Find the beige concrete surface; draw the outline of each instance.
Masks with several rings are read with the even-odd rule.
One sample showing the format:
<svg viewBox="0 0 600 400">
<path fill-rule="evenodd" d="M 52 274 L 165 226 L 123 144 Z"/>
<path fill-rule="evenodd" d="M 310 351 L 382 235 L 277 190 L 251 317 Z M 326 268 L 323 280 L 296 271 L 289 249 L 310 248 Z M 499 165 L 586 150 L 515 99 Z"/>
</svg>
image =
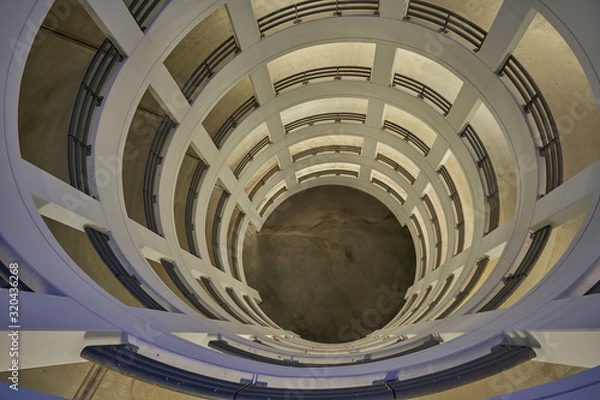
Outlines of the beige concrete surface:
<svg viewBox="0 0 600 400">
<path fill-rule="evenodd" d="M 188 192 L 196 168 L 199 162 L 199 158 L 190 145 L 188 149 L 181 165 L 177 180 L 174 196 L 174 217 L 176 228 L 177 237 L 181 248 L 189 252 L 189 247 L 186 236 L 185 213 Z M 193 224 L 195 213 L 192 219 Z M 195 248 L 199 248 L 197 244 Z M 201 228 L 199 232 L 202 232 Z"/>
</svg>

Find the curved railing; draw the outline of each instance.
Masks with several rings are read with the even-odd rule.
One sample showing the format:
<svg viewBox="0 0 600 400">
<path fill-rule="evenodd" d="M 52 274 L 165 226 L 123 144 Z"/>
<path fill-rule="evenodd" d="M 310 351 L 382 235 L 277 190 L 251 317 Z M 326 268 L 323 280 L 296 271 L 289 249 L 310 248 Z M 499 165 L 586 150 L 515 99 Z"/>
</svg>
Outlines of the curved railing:
<svg viewBox="0 0 600 400">
<path fill-rule="evenodd" d="M 358 178 L 359 175 L 358 171 L 345 170 L 339 169 L 330 169 L 326 170 L 318 171 L 304 175 L 298 178 L 298 183 L 302 183 L 308 180 L 320 178 L 326 176 L 348 176 Z"/>
<path fill-rule="evenodd" d="M 161 3 L 170 1 L 168 0 L 133 0 L 128 8 L 138 25 L 142 30 L 146 30 L 145 22 L 154 14 L 159 11 L 156 7 Z"/>
<path fill-rule="evenodd" d="M 376 178 L 372 178 L 371 182 L 375 185 L 379 187 L 394 198 L 402 205 L 403 205 L 405 201 L 400 194 L 397 193 L 394 189 L 384 182 Z"/>
<path fill-rule="evenodd" d="M 249 324 L 249 322 L 247 321 L 235 311 L 233 309 L 227 301 L 220 295 L 218 291 L 215 287 L 211 279 L 203 276 L 200 279 L 203 286 L 209 295 L 225 312 L 235 319 L 243 324 Z"/>
<path fill-rule="evenodd" d="M 145 167 L 143 183 L 143 189 L 144 209 L 147 227 L 154 232 L 160 235 L 157 220 L 157 213 L 155 209 L 155 205 L 157 200 L 157 196 L 155 192 L 155 184 L 158 167 L 162 163 L 164 147 L 171 133 L 176 126 L 175 122 L 165 115 L 162 120 L 153 139 Z"/>
<path fill-rule="evenodd" d="M 281 171 L 280 165 L 276 165 L 264 174 L 261 178 L 253 187 L 248 195 L 251 202 L 254 198 L 256 194 L 267 182 L 270 178 L 276 174 L 276 173 Z"/>
<path fill-rule="evenodd" d="M 432 202 L 428 195 L 426 193 L 421 199 L 424 203 L 429 214 L 430 220 L 433 226 L 434 240 L 434 246 L 436 250 L 436 260 L 433 269 L 439 268 L 441 262 L 442 252 L 442 241 L 441 230 L 439 220 L 436 212 Z"/>
<path fill-rule="evenodd" d="M 89 138 L 91 127 L 96 110 L 102 103 L 103 99 L 102 91 L 118 62 L 122 61 L 123 57 L 115 46 L 109 39 L 105 39 L 100 46 L 89 65 L 81 83 L 74 103 L 68 130 L 68 144 L 67 148 L 68 160 L 69 181 L 72 186 L 89 195 L 91 194 L 87 167 L 87 157 L 91 155 L 91 144 L 89 144 Z"/>
<path fill-rule="evenodd" d="M 275 94 L 279 94 L 283 90 L 299 85 L 306 85 L 315 80 L 326 79 L 330 78 L 334 80 L 340 80 L 343 78 L 359 78 L 369 80 L 371 76 L 371 67 L 353 66 L 331 66 L 312 69 L 300 72 L 279 80 L 274 83 Z"/>
<path fill-rule="evenodd" d="M 218 130 L 212 139 L 215 145 L 220 149 L 222 145 L 226 139 L 227 134 L 232 130 L 246 117 L 255 109 L 259 107 L 259 104 L 256 99 L 255 96 L 251 96 L 228 117 Z"/>
<path fill-rule="evenodd" d="M 292 158 L 293 162 L 303 159 L 307 157 L 314 156 L 319 154 L 330 153 L 355 154 L 360 155 L 362 150 L 360 146 L 344 145 L 327 145 L 323 146 L 316 147 L 299 152 L 293 155 Z"/>
<path fill-rule="evenodd" d="M 187 194 L 185 212 L 185 219 L 186 239 L 190 253 L 198 257 L 200 257 L 199 253 L 197 249 L 194 234 L 194 225 L 193 221 L 194 209 L 194 203 L 196 200 L 198 195 L 200 182 L 204 173 L 208 167 L 202 160 L 198 160 L 198 163 L 194 171 Z"/>
<path fill-rule="evenodd" d="M 102 260 L 114 276 L 136 300 L 146 308 L 157 310 L 165 311 L 167 310 L 156 301 L 142 288 L 141 283 L 138 279 L 127 271 L 112 249 L 109 243 L 110 239 L 108 235 L 85 225 L 84 230 L 93 246 Z"/>
<path fill-rule="evenodd" d="M 238 178 L 249 163 L 253 161 L 255 156 L 262 150 L 271 144 L 270 137 L 266 136 L 255 145 L 241 160 L 236 167 L 234 171 L 234 175 Z"/>
<path fill-rule="evenodd" d="M 304 126 L 312 126 L 312 125 L 325 122 L 330 123 L 341 123 L 342 121 L 349 122 L 359 122 L 365 124 L 366 116 L 365 114 L 349 112 L 336 112 L 334 113 L 327 113 L 317 114 L 301 118 L 285 125 L 284 128 L 287 134 L 294 130 Z"/>
<path fill-rule="evenodd" d="M 501 305 L 513 294 L 527 277 L 539 259 L 546 245 L 552 231 L 552 227 L 548 225 L 531 234 L 532 241 L 523 259 L 520 263 L 515 272 L 503 278 L 503 287 L 477 312 L 483 312 L 497 309 Z"/>
<path fill-rule="evenodd" d="M 452 106 L 452 103 L 439 93 L 429 86 L 422 83 L 417 80 L 401 74 L 395 73 L 393 78 L 392 87 L 399 86 L 415 94 L 420 100 L 427 100 L 441 111 L 444 116 L 445 116 L 449 113 Z"/>
<path fill-rule="evenodd" d="M 160 261 L 166 272 L 169 277 L 181 293 L 200 313 L 208 318 L 213 319 L 221 319 L 215 315 L 202 304 L 199 300 L 197 295 L 192 292 L 180 277 L 175 264 L 172 263 L 163 259 L 160 260 Z"/>
<path fill-rule="evenodd" d="M 444 33 L 452 32 L 464 39 L 475 47 L 473 51 L 477 52 L 481 47 L 487 35 L 486 31 L 477 25 L 465 18 L 445 8 L 427 2 L 415 0 L 410 0 L 406 14 L 406 19 L 417 18 L 431 23 L 440 27 L 440 31 Z"/>
<path fill-rule="evenodd" d="M 419 138 L 411 132 L 404 128 L 390 121 L 385 120 L 382 129 L 390 131 L 395 133 L 402 137 L 406 141 L 411 144 L 424 154 L 426 157 L 431 149 Z"/>
<path fill-rule="evenodd" d="M 433 301 L 429 304 L 427 308 L 418 318 L 413 321 L 413 325 L 419 322 L 427 316 L 445 297 L 450 289 L 455 278 L 455 275 L 448 275 L 445 280 L 444 285 L 441 290 Z"/>
<path fill-rule="evenodd" d="M 223 214 L 226 203 L 230 195 L 227 191 L 223 190 L 219 199 L 215 210 L 214 217 L 212 225 L 212 249 L 213 259 L 215 267 L 223 271 L 225 271 L 224 267 L 222 263 L 220 251 L 220 246 L 219 227 L 220 227 Z"/>
<path fill-rule="evenodd" d="M 467 125 L 460 135 L 461 138 L 465 139 L 470 146 L 471 152 L 476 164 L 486 192 L 486 200 L 487 208 L 486 217 L 487 221 L 486 226 L 486 234 L 497 228 L 499 224 L 500 210 L 499 192 L 496 174 L 490 157 L 483 143 L 471 125 Z"/>
<path fill-rule="evenodd" d="M 412 309 L 407 311 L 404 316 L 401 320 L 400 323 L 404 323 L 420 309 L 428 298 L 431 293 L 433 289 L 433 286 L 428 286 L 423 294 L 420 298 L 418 302 Z"/>
<path fill-rule="evenodd" d="M 88 346 L 83 349 L 80 356 L 105 368 L 166 389 L 200 397 L 245 400 L 289 399 L 290 388 L 272 387 L 262 383 L 228 381 L 203 375 L 162 362 L 139 353 L 139 349 L 129 345 L 103 345 L 101 346 Z M 470 360 L 465 360 L 460 364 L 435 372 L 412 378 L 400 380 L 384 379 L 365 386 L 360 386 L 320 389 L 294 389 L 293 396 L 304 399 L 347 399 L 351 397 L 366 399 L 379 399 L 412 398 L 435 393 L 480 380 L 516 366 L 535 357 L 535 351 L 530 347 L 499 345 L 491 349 L 489 353 Z M 123 362 L 123 360 L 135 360 L 135 362 Z"/>
<path fill-rule="evenodd" d="M 388 157 L 380 153 L 377 153 L 376 160 L 380 161 L 386 164 L 391 167 L 394 171 L 399 173 L 403 176 L 409 181 L 411 185 L 415 183 L 415 178 L 412 174 L 399 164 L 395 161 Z"/>
<path fill-rule="evenodd" d="M 181 89 L 188 102 L 191 104 L 197 96 L 203 85 L 211 77 L 240 51 L 240 50 L 233 35 L 229 37 L 213 50 L 200 64 L 192 73 L 184 84 Z"/>
<path fill-rule="evenodd" d="M 282 8 L 267 14 L 257 19 L 258 26 L 262 37 L 269 31 L 279 26 L 290 24 L 298 24 L 302 22 L 302 18 L 322 14 L 329 14 L 335 16 L 342 16 L 344 12 L 362 12 L 372 14 L 378 14 L 379 0 L 306 0 Z"/>
<path fill-rule="evenodd" d="M 267 325 L 251 312 L 242 302 L 239 298 L 236 293 L 231 287 L 227 287 L 226 292 L 240 310 L 241 310 L 249 317 L 258 324 L 263 326 L 267 326 Z"/>
<path fill-rule="evenodd" d="M 232 272 L 235 279 L 241 280 L 241 275 L 239 270 L 238 255 L 238 251 L 237 249 L 238 245 L 239 233 L 241 224 L 245 216 L 244 212 L 239 212 L 236 219 L 234 223 L 230 248 L 232 264 Z"/>
<path fill-rule="evenodd" d="M 265 204 L 261 209 L 259 213 L 260 217 L 263 217 L 266 211 L 277 199 L 278 198 L 288 191 L 287 187 L 283 187 L 277 191 Z"/>
<path fill-rule="evenodd" d="M 489 257 L 485 257 L 478 260 L 473 271 L 471 276 L 468 280 L 466 284 L 456 295 L 453 301 L 440 315 L 434 319 L 437 320 L 445 318 L 453 314 L 463 302 L 467 296 L 471 293 L 483 275 L 489 263 Z"/>
<path fill-rule="evenodd" d="M 455 251 L 455 255 L 463 251 L 464 247 L 465 233 L 465 228 L 464 217 L 461 200 L 453 180 L 447 169 L 442 165 L 437 172 L 442 178 L 442 180 L 445 184 L 448 196 L 452 202 L 455 214 L 455 221 L 456 223 L 455 228 L 457 232 L 457 241 Z"/>
<path fill-rule="evenodd" d="M 19 291 L 28 292 L 35 292 L 31 288 L 22 281 L 21 276 L 17 276 L 13 274 L 9 268 L 0 260 L 0 288 L 7 289 L 15 288 Z"/>
<path fill-rule="evenodd" d="M 427 264 L 427 258 L 426 247 L 423 232 L 416 216 L 413 213 L 410 218 L 414 225 L 417 232 L 417 239 L 418 239 L 421 251 L 421 265 L 419 277 L 419 280 L 424 278 L 426 270 Z"/>
<path fill-rule="evenodd" d="M 531 116 L 537 129 L 538 140 L 542 142 L 539 148 L 539 153 L 545 160 L 546 179 L 545 190 L 542 194 L 546 194 L 562 184 L 563 178 L 563 159 L 562 148 L 556 123 L 552 114 L 549 106 L 542 92 L 531 76 L 523 66 L 514 56 L 510 55 L 498 72 L 500 76 L 505 75 L 511 82 L 517 90 L 520 96 L 525 103 L 523 106 L 524 111 Z"/>
</svg>

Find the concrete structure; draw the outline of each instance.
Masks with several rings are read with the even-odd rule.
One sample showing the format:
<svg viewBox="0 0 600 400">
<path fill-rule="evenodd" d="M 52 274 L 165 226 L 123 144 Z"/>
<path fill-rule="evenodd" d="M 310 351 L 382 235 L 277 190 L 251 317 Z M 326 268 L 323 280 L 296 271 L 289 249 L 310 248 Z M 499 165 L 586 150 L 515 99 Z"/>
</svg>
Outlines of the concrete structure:
<svg viewBox="0 0 600 400">
<path fill-rule="evenodd" d="M 599 382 L 598 254 L 600 183 L 600 112 L 600 49 L 597 44 L 599 5 L 592 1 L 510 0 L 487 2 L 435 1 L 441 8 L 417 1 L 363 1 L 358 9 L 348 10 L 344 1 L 330 2 L 328 10 L 291 7 L 289 20 L 268 14 L 292 3 L 241 0 L 148 2 L 124 2 L 120 0 L 43 1 L 25 0 L 2 6 L 1 109 L 0 171 L 2 194 L 0 259 L 5 265 L 6 289 L 2 289 L 2 349 L 2 367 L 6 378 L 33 368 L 66 368 L 87 359 L 174 390 L 179 382 L 170 366 L 230 387 L 234 391 L 178 388 L 188 393 L 220 398 L 351 397 L 372 389 L 374 398 L 421 395 L 448 388 L 434 385 L 445 370 L 452 380 L 463 365 L 477 382 L 513 364 L 476 364 L 497 351 L 516 349 L 537 362 L 552 363 L 561 374 L 588 370 L 514 398 L 570 395 L 581 399 L 596 393 Z M 387 326 L 347 344 L 312 343 L 275 325 L 259 308 L 260 294 L 246 283 L 241 255 L 244 233 L 250 225 L 257 231 L 281 202 L 308 187 L 342 184 L 369 193 L 384 203 L 413 237 L 418 262 L 415 281 L 406 294 L 404 308 Z M 76 397 L 92 396 L 107 371 L 93 366 Z M 137 352 L 130 362 L 91 355 L 92 350 L 109 348 Z M 499 395 L 544 382 L 533 378 L 519 385 L 488 388 L 484 396 Z M 1 398 L 35 398 L 33 393 L 1 385 Z M 181 175 L 198 177 L 188 189 L 176 190 Z M 141 365 L 159 368 L 165 376 L 140 373 Z M 402 386 L 422 378 L 424 386 L 412 389 Z M 27 285 L 10 291 L 16 275 Z M 37 388 L 67 397 L 58 387 Z M 136 158 L 146 167 L 134 171 Z M 133 191 L 125 182 L 139 182 Z M 348 56 L 356 48 L 362 55 Z"/>
</svg>

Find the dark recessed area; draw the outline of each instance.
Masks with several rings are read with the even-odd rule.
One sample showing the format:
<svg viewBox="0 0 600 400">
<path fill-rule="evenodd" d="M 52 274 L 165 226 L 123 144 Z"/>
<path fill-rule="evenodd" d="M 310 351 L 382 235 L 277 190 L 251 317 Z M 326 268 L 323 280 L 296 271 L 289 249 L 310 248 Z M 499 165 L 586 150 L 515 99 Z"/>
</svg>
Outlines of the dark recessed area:
<svg viewBox="0 0 600 400">
<path fill-rule="evenodd" d="M 293 331 L 308 340 L 330 343 L 345 342 L 358 339 L 388 323 L 402 307 L 404 294 L 415 279 L 415 258 L 414 245 L 408 229 L 402 227 L 387 207 L 375 198 L 359 190 L 340 186 L 322 186 L 309 189 L 286 200 L 270 216 L 260 232 L 248 231 L 244 244 L 243 263 L 248 284 L 259 291 L 263 300 L 260 305 L 270 318 L 282 327 Z"/>
</svg>

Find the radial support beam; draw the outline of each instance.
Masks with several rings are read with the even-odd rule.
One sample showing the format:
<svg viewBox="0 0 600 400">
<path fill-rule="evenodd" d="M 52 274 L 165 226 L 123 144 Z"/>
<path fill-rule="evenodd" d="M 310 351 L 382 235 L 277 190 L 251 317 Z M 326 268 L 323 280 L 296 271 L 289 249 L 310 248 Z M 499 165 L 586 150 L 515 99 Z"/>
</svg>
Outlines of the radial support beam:
<svg viewBox="0 0 600 400">
<path fill-rule="evenodd" d="M 258 103 L 262 105 L 267 103 L 275 98 L 275 93 L 270 74 L 266 64 L 262 64 L 250 73 L 250 77 Z"/>
<path fill-rule="evenodd" d="M 270 136 L 272 142 L 275 143 L 280 140 L 286 137 L 285 129 L 279 113 L 273 114 L 267 117 L 265 120 Z"/>
<path fill-rule="evenodd" d="M 252 8 L 252 4 L 250 1 L 242 0 L 229 0 L 227 3 L 227 8 L 229 15 L 237 41 L 241 49 L 244 50 L 256 43 L 260 41 L 260 34 L 254 13 Z"/>
<path fill-rule="evenodd" d="M 370 99 L 368 102 L 366 120 L 365 125 L 378 129 L 383 125 L 385 106 L 385 102 L 378 99 Z"/>
<path fill-rule="evenodd" d="M 505 0 L 502 5 L 486 38 L 478 54 L 482 61 L 491 69 L 495 71 L 499 69 L 509 54 L 513 52 L 522 38 L 537 13 L 532 7 L 533 2 L 530 0 Z"/>
<path fill-rule="evenodd" d="M 190 105 L 172 76 L 163 63 L 152 70 L 149 80 L 149 89 L 160 105 L 177 124 L 181 123 L 187 113 L 190 109 Z"/>
<path fill-rule="evenodd" d="M 291 167 L 293 163 L 290 153 L 289 148 L 285 147 L 278 151 L 276 156 L 281 170 L 285 170 Z M 295 175 L 286 175 L 285 178 L 286 185 L 289 190 L 298 185 Z"/>
<path fill-rule="evenodd" d="M 426 158 L 426 159 L 431 166 L 436 172 L 445 162 L 450 154 L 448 143 L 439 136 L 438 136 L 432 146 Z"/>
<path fill-rule="evenodd" d="M 455 101 L 454 102 L 451 109 L 446 118 L 448 122 L 457 133 L 462 131 L 464 127 L 472 118 L 481 103 L 479 96 L 480 95 L 478 89 L 473 85 L 467 82 L 465 82 L 462 86 Z"/>
<path fill-rule="evenodd" d="M 191 145 L 195 152 L 200 155 L 201 158 L 206 161 L 208 165 L 211 165 L 218 155 L 219 151 L 210 137 L 208 133 L 201 124 L 195 128 L 193 133 L 191 137 Z"/>
<path fill-rule="evenodd" d="M 546 225 L 550 224 L 554 226 L 559 226 L 587 212 L 591 199 L 593 193 L 600 190 L 600 181 L 597 176 L 600 176 L 600 161 L 598 161 L 579 173 L 537 201 L 534 213 L 532 230 L 534 230 Z"/>
<path fill-rule="evenodd" d="M 88 13 L 103 32 L 120 50 L 123 55 L 128 56 L 133 52 L 143 38 L 144 34 L 122 0 L 82 0 L 81 3 Z"/>
<path fill-rule="evenodd" d="M 393 74 L 396 55 L 396 46 L 386 43 L 378 43 L 376 46 L 373 67 L 372 71 L 371 82 L 387 86 L 391 84 Z"/>
<path fill-rule="evenodd" d="M 408 6 L 409 0 L 379 0 L 379 11 L 380 17 L 395 19 L 402 19 L 406 12 Z"/>
</svg>

